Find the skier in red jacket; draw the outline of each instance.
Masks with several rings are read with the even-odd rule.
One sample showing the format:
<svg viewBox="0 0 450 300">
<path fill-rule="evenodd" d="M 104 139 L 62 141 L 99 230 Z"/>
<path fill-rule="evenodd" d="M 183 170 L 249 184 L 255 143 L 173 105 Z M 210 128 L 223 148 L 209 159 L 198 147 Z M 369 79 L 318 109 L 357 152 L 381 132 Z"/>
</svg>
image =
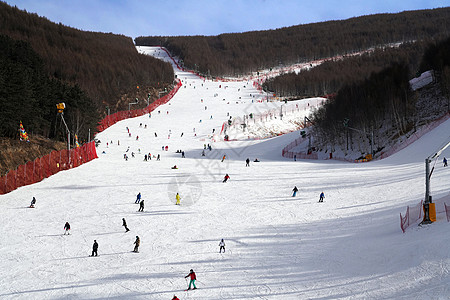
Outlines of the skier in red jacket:
<svg viewBox="0 0 450 300">
<path fill-rule="evenodd" d="M 230 177 L 227 173 L 224 178 L 223 183 L 227 182 L 227 181 Z"/>
<path fill-rule="evenodd" d="M 188 290 L 190 290 L 191 288 L 191 284 L 192 284 L 194 288 L 193 289 L 196 289 L 195 283 L 196 277 L 196 275 L 192 268 L 187 276 L 185 276 L 185 278 L 190 277 L 190 280 Z"/>
</svg>

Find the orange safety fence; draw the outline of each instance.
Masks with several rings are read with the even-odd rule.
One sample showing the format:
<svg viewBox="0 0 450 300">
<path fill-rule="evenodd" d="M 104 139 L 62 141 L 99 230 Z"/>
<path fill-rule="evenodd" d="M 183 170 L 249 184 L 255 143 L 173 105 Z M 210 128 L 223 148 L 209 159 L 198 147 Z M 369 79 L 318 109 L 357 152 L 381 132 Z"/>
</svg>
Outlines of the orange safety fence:
<svg viewBox="0 0 450 300">
<path fill-rule="evenodd" d="M 106 116 L 100 123 L 97 128 L 98 132 L 100 132 L 120 121 L 126 119 L 141 116 L 149 113 L 156 109 L 159 106 L 168 102 L 177 92 L 182 85 L 180 80 L 177 85 L 166 95 L 158 99 L 146 107 L 141 109 L 132 110 L 126 111 L 120 111 L 110 115 Z"/>
<path fill-rule="evenodd" d="M 53 151 L 49 154 L 37 159 L 30 161 L 23 165 L 18 166 L 16 170 L 12 170 L 0 178 L 0 194 L 6 194 L 22 186 L 36 183 L 61 171 L 80 166 L 81 165 L 98 157 L 97 156 L 94 140 L 92 141 L 81 146 L 81 147 L 68 150 Z"/>
<path fill-rule="evenodd" d="M 36 183 L 63 170 L 67 170 L 71 168 L 77 167 L 98 157 L 96 151 L 95 142 L 91 141 L 78 148 L 54 151 L 49 154 L 26 163 L 26 164 L 18 166 L 16 170 L 12 170 L 0 178 L 0 195 L 8 193 L 22 186 Z M 181 80 L 177 84 L 168 94 L 152 103 L 148 106 L 142 109 L 127 111 L 121 111 L 108 116 L 101 121 L 97 128 L 98 132 L 100 132 L 120 121 L 125 119 L 144 115 L 151 112 L 159 106 L 168 102 L 174 96 L 181 86 Z"/>
</svg>

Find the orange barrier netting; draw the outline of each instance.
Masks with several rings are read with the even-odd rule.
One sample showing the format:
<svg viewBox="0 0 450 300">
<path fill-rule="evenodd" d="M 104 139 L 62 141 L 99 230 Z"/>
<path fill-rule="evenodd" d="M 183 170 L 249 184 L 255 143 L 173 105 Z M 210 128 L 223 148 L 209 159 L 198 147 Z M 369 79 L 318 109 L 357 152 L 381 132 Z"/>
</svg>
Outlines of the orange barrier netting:
<svg viewBox="0 0 450 300">
<path fill-rule="evenodd" d="M 111 115 L 106 116 L 100 123 L 100 124 L 97 128 L 98 132 L 100 132 L 120 121 L 126 119 L 134 117 L 138 117 L 151 112 L 159 106 L 166 103 L 174 96 L 181 86 L 181 81 L 178 81 L 177 85 L 175 86 L 173 90 L 163 97 L 158 99 L 143 109 L 139 109 L 127 111 L 123 111 L 117 112 Z"/>
<path fill-rule="evenodd" d="M 98 157 L 96 151 L 95 142 L 91 141 L 78 148 L 67 150 L 54 151 L 47 155 L 29 162 L 23 165 L 18 166 L 16 170 L 9 171 L 5 176 L 0 177 L 0 194 L 6 194 L 22 186 L 36 183 L 61 171 L 76 167 L 92 160 Z M 180 80 L 173 90 L 163 97 L 158 99 L 145 108 L 135 110 L 118 112 L 103 119 L 97 129 L 100 132 L 120 121 L 128 118 L 140 116 L 151 112 L 159 106 L 166 103 L 172 98 L 182 85 Z"/>
<path fill-rule="evenodd" d="M 30 161 L 23 165 L 18 166 L 16 170 L 9 171 L 5 176 L 0 177 L 0 194 L 6 194 L 22 186 L 36 183 L 60 171 L 76 167 L 98 157 L 97 156 L 94 140 L 92 142 L 84 144 L 83 146 L 69 150 L 52 151 L 51 153 L 40 158 Z"/>
</svg>

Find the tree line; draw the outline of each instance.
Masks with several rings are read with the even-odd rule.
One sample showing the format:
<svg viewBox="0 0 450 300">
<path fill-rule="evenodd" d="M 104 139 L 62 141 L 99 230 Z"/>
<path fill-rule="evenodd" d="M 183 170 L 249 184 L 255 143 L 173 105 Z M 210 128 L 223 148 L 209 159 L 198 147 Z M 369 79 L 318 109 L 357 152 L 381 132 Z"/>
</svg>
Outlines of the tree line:
<svg viewBox="0 0 450 300">
<path fill-rule="evenodd" d="M 289 65 L 313 60 L 358 52 L 376 46 L 399 42 L 407 42 L 426 39 L 440 39 L 450 34 L 450 7 L 427 10 L 407 11 L 395 14 L 380 14 L 357 17 L 339 21 L 332 21 L 294 26 L 273 30 L 247 32 L 243 33 L 223 34 L 216 36 L 179 36 L 175 37 L 159 36 L 137 37 L 135 41 L 136 45 L 148 46 L 159 45 L 166 47 L 172 54 L 179 57 L 187 68 L 195 70 L 205 75 L 220 76 L 235 76 L 273 67 Z"/>
<path fill-rule="evenodd" d="M 22 121 L 26 131 L 31 134 L 37 134 L 51 138 L 61 138 L 65 136 L 65 128 L 57 114 L 56 105 L 59 99 L 67 104 L 66 117 L 67 123 L 71 124 L 72 132 L 82 134 L 83 140 L 87 140 L 87 133 L 89 128 L 94 130 L 99 119 L 99 115 L 95 104 L 78 85 L 71 85 L 55 78 L 50 78 L 46 72 L 44 63 L 28 42 L 14 40 L 7 36 L 0 34 L 0 120 L 0 137 L 18 138 L 19 121 Z"/>
<path fill-rule="evenodd" d="M 430 99 L 428 90 L 413 92 L 410 87 L 409 82 L 411 72 L 406 62 L 395 61 L 380 71 L 373 73 L 365 79 L 345 84 L 338 90 L 336 96 L 328 101 L 314 113 L 313 118 L 314 123 L 313 134 L 318 147 L 332 150 L 335 145 L 340 145 L 343 149 L 349 134 L 349 128 L 354 128 L 366 134 L 374 132 L 375 140 L 373 147 L 375 154 L 383 149 L 390 140 L 415 130 L 418 125 L 423 124 L 424 119 L 432 120 L 450 112 L 449 95 L 450 85 L 450 38 L 430 45 L 425 50 L 419 62 L 419 73 L 433 68 L 438 83 L 427 89 L 435 89 L 437 84 L 439 90 Z"/>
<path fill-rule="evenodd" d="M 306 69 L 298 73 L 288 73 L 266 80 L 263 85 L 264 89 L 272 92 L 281 97 L 294 98 L 301 98 L 332 95 L 336 93 L 340 88 L 347 84 L 366 79 L 373 73 L 379 72 L 394 62 L 406 64 L 411 72 L 410 77 L 415 76 L 420 68 L 420 61 L 424 51 L 429 42 L 429 39 L 420 41 L 404 43 L 397 47 L 381 47 L 374 49 L 374 51 L 355 56 L 347 57 L 340 59 L 326 61 L 320 65 L 310 69 Z"/>
<path fill-rule="evenodd" d="M 56 24 L 43 17 L 20 10 L 0 1 L 0 34 L 7 36 L 16 41 L 26 41 L 42 62 L 25 66 L 31 72 L 39 73 L 38 77 L 43 80 L 44 73 L 49 79 L 41 89 L 43 94 L 48 93 L 49 101 L 52 105 L 42 107 L 40 111 L 47 109 L 39 118 L 42 124 L 53 122 L 57 102 L 64 102 L 68 105 L 67 117 L 71 130 L 76 131 L 78 124 L 90 123 L 92 117 L 90 110 L 94 111 L 97 120 L 106 114 L 106 107 L 109 106 L 111 112 L 128 109 L 128 103 L 134 101 L 136 97 L 141 99 L 151 94 L 151 99 L 156 99 L 159 91 L 173 86 L 174 74 L 171 65 L 149 56 L 139 54 L 136 49 L 131 38 L 110 33 L 101 33 L 82 31 L 60 24 Z M 25 80 L 16 82 L 0 83 L 10 85 L 7 94 L 3 91 L 2 102 L 12 99 L 16 101 L 24 101 L 30 96 L 24 91 L 31 91 L 32 87 L 39 88 L 32 82 Z M 74 98 L 86 104 L 71 106 Z M 133 108 L 141 108 L 147 104 L 143 101 Z M 44 135 L 51 137 L 51 131 L 41 130 Z M 87 128 L 81 125 L 83 132 L 83 136 L 87 136 Z M 12 133 L 8 130 L 1 133 L 9 136 Z M 9 116 L 19 115 L 13 112 L 9 112 Z M 34 132 L 38 131 L 33 122 Z M 16 46 L 15 51 L 21 51 Z M 34 66 L 39 69 L 33 71 Z M 35 56 L 28 53 L 29 57 Z"/>
</svg>

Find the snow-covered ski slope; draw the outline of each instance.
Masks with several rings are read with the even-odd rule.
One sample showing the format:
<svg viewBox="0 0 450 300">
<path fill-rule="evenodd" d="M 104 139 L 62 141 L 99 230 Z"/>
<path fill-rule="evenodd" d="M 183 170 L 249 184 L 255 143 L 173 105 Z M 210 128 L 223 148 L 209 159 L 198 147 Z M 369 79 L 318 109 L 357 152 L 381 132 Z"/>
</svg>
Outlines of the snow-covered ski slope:
<svg viewBox="0 0 450 300">
<path fill-rule="evenodd" d="M 36 184 L 23 187 L 0 197 L 0 299 L 171 299 L 175 293 L 180 299 L 450 299 L 450 224 L 441 213 L 436 223 L 425 227 L 411 226 L 404 235 L 399 227 L 399 212 L 404 213 L 407 205 L 416 205 L 424 196 L 424 159 L 446 141 L 450 131 L 449 120 L 407 148 L 384 160 L 361 164 L 326 161 L 290 161 L 281 157 L 281 149 L 300 134 L 294 132 L 271 139 L 227 142 L 210 142 L 212 129 L 218 129 L 229 116 L 243 115 L 265 103 L 251 103 L 253 88 L 245 82 L 205 82 L 191 74 L 177 71 L 178 78 L 183 80 L 183 86 L 172 100 L 150 115 L 124 120 L 99 134 L 98 159 L 74 169 L 61 172 Z M 440 158 L 431 179 L 431 193 L 435 199 L 449 195 L 450 168 L 443 168 Z M 191 268 L 197 273 L 197 290 L 185 292 L 187 284 L 184 278 Z M 136 195 L 140 192 L 145 202 L 144 212 L 137 212 Z M 99 257 L 89 257 L 94 239 L 99 243 Z M 143 161 L 144 153 L 161 154 L 161 160 Z M 141 240 L 139 253 L 132 253 L 136 234 Z M 219 254 L 219 241 L 224 238 L 227 252 Z M 66 220 L 71 224 L 71 235 L 63 235 Z M 157 56 L 165 53 L 152 49 L 139 49 Z M 33 196 L 37 198 L 36 209 L 27 208 Z M 131 232 L 125 233 L 121 218 L 126 219 Z M 201 156 L 204 144 L 212 144 L 212 149 Z M 294 185 L 300 189 L 296 198 L 290 196 Z M 181 196 L 181 206 L 174 205 L 177 191 Z M 321 191 L 326 197 L 324 203 L 317 203 Z M 227 183 L 221 183 L 226 172 L 231 176 Z M 174 151 L 184 149 L 186 159 Z M 250 167 L 244 167 L 247 156 L 251 160 Z M 130 157 L 126 162 L 123 157 L 125 153 Z M 169 151 L 160 150 L 167 144 Z M 447 149 L 442 155 L 450 157 Z"/>
</svg>

